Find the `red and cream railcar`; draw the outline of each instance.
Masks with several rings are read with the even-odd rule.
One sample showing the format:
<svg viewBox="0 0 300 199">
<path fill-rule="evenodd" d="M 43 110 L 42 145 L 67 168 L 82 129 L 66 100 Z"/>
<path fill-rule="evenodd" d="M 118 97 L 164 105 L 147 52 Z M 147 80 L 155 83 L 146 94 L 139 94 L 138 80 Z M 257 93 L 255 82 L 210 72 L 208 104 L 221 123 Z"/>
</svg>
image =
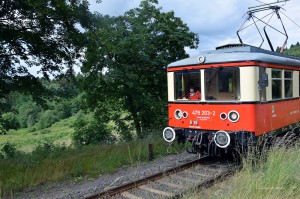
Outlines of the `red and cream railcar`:
<svg viewBox="0 0 300 199">
<path fill-rule="evenodd" d="M 280 133 L 292 128 L 299 126 L 300 116 L 299 80 L 300 62 L 300 58 L 285 55 L 242 44 L 218 47 L 216 50 L 203 52 L 198 56 L 185 59 L 169 64 L 167 69 L 168 83 L 168 111 L 169 127 L 164 128 L 163 137 L 167 142 L 171 142 L 175 140 L 182 141 L 188 140 L 193 143 L 191 152 L 215 154 L 230 149 L 238 144 L 243 145 L 249 142 L 255 142 L 257 137 L 266 134 Z M 193 98 L 195 92 L 200 92 L 198 99 Z"/>
</svg>

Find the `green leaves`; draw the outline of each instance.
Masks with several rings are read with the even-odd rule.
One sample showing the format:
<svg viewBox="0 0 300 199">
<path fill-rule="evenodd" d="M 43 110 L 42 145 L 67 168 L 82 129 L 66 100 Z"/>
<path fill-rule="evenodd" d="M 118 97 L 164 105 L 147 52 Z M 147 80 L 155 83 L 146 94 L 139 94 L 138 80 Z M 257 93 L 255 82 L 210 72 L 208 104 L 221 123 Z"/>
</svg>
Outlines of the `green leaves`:
<svg viewBox="0 0 300 199">
<path fill-rule="evenodd" d="M 87 29 L 91 27 L 91 15 L 88 9 L 88 0 L 20 0 L 16 1 L 10 0 L 0 1 L 0 67 L 0 98 L 12 91 L 26 91 L 34 96 L 38 96 L 41 94 L 32 92 L 32 90 L 40 90 L 41 84 L 28 72 L 28 68 L 32 67 L 36 67 L 40 68 L 40 73 L 47 78 L 51 75 L 57 75 L 67 66 L 71 68 L 79 57 L 82 50 L 86 43 L 85 35 L 79 31 L 77 27 Z"/>
<path fill-rule="evenodd" d="M 89 40 L 89 44 L 86 53 L 86 61 L 83 66 L 82 71 L 86 77 L 84 84 L 87 102 L 90 109 L 95 110 L 97 116 L 101 113 L 106 116 L 115 121 L 118 127 L 118 132 L 122 132 L 129 128 L 129 127 L 116 118 L 122 118 L 122 114 L 128 113 L 128 123 L 135 128 L 138 136 L 142 136 L 151 129 L 161 127 L 164 123 L 166 115 L 167 93 L 166 69 L 165 66 L 171 62 L 187 57 L 184 47 L 196 48 L 198 44 L 198 36 L 190 31 L 188 27 L 179 18 L 175 17 L 173 12 L 164 13 L 157 6 L 157 0 L 146 0 L 141 2 L 139 7 L 128 11 L 123 16 L 115 17 L 104 16 L 98 15 L 95 23 L 95 29 L 87 33 Z"/>
<path fill-rule="evenodd" d="M 295 45 L 291 45 L 290 49 L 285 50 L 284 53 L 287 54 L 300 57 L 300 45 L 298 41 Z"/>
</svg>

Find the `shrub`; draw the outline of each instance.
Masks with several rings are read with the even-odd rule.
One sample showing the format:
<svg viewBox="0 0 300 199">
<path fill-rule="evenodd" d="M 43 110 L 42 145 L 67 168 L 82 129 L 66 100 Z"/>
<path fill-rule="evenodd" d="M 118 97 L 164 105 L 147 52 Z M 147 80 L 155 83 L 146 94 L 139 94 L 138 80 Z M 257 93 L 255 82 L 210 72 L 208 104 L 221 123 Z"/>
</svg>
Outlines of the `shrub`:
<svg viewBox="0 0 300 199">
<path fill-rule="evenodd" d="M 7 132 L 0 123 L 0 135 L 6 135 L 7 133 Z"/>
<path fill-rule="evenodd" d="M 26 101 L 28 102 L 23 102 L 18 108 L 18 112 L 19 112 L 18 116 L 18 120 L 21 127 L 29 127 L 35 124 L 37 121 L 39 117 L 39 112 L 40 114 L 41 109 L 35 102 L 31 101 Z"/>
<path fill-rule="evenodd" d="M 10 143 L 11 142 L 6 142 L 2 148 L 1 151 L 5 159 L 6 158 L 10 158 L 15 157 L 18 151 L 17 150 L 14 144 Z"/>
<path fill-rule="evenodd" d="M 40 118 L 38 122 L 38 128 L 41 129 L 47 128 L 51 126 L 53 124 L 59 120 L 55 114 L 55 112 L 51 110 L 48 110 L 42 113 Z"/>
<path fill-rule="evenodd" d="M 76 127 L 73 136 L 73 140 L 75 144 L 82 145 L 86 145 L 100 143 L 112 143 L 116 140 L 115 139 L 109 132 L 107 128 L 104 124 L 100 123 L 93 122 L 85 125 L 81 127 Z"/>
<path fill-rule="evenodd" d="M 29 127 L 28 130 L 28 132 L 35 132 L 36 130 L 36 128 L 34 127 Z"/>
<path fill-rule="evenodd" d="M 38 145 L 32 153 L 34 155 L 38 155 L 42 157 L 50 155 L 53 151 L 55 147 L 53 143 L 51 142 L 43 142 L 42 144 Z"/>
<path fill-rule="evenodd" d="M 61 102 L 55 105 L 54 110 L 58 119 L 64 119 L 70 117 L 72 115 L 71 110 L 71 103 L 68 101 L 61 101 Z"/>
<path fill-rule="evenodd" d="M 71 151 L 72 149 L 64 145 L 56 145 L 52 143 L 54 142 L 48 141 L 44 141 L 35 148 L 31 153 L 33 160 L 34 158 L 36 163 L 37 162 L 41 161 L 46 158 L 47 159 L 51 157 L 52 158 L 56 158 L 60 156 L 66 156 L 66 151 Z"/>
<path fill-rule="evenodd" d="M 26 122 L 27 127 L 33 127 L 31 126 L 35 125 L 36 121 L 37 123 L 37 119 L 34 115 L 30 114 L 32 115 L 28 115 Z"/>
<path fill-rule="evenodd" d="M 83 100 L 81 95 L 76 96 L 78 97 L 72 99 L 71 102 L 71 114 L 74 115 L 80 111 L 82 104 L 82 102 Z"/>
<path fill-rule="evenodd" d="M 6 112 L 8 113 L 4 113 L 2 116 L 3 121 L 2 122 L 3 128 L 7 130 L 11 129 L 15 129 L 15 130 L 19 128 L 20 126 L 16 115 L 12 112 Z"/>
</svg>

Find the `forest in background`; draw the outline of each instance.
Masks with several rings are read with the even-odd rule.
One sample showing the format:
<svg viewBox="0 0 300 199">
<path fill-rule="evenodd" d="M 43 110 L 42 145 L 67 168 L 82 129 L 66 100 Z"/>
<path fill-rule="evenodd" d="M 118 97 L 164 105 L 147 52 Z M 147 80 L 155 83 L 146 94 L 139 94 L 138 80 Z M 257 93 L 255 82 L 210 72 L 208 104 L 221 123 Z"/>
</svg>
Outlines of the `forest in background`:
<svg viewBox="0 0 300 199">
<path fill-rule="evenodd" d="M 79 145 L 113 142 L 117 139 L 124 141 L 130 141 L 136 138 L 142 138 L 157 129 L 161 129 L 167 122 L 165 105 L 167 100 L 166 83 L 166 65 L 173 61 L 187 57 L 184 47 L 196 48 L 199 42 L 198 35 L 190 31 L 180 18 L 174 16 L 174 12 L 163 12 L 157 5 L 157 0 L 150 0 L 142 1 L 139 7 L 129 10 L 123 15 L 115 17 L 89 12 L 87 0 L 67 0 L 61 1 L 41 0 L 33 1 L 8 1 L 0 2 L 2 9 L 0 13 L 1 36 L 0 61 L 1 66 L 0 75 L 0 136 L 9 133 L 12 128 L 16 130 L 26 128 L 29 133 L 48 128 L 53 124 L 64 119 L 77 115 L 73 127 L 75 131 L 73 139 Z M 32 75 L 28 70 L 32 67 L 39 67 L 39 77 Z M 77 65 L 81 70 L 80 74 L 75 74 L 74 69 Z"/>
</svg>

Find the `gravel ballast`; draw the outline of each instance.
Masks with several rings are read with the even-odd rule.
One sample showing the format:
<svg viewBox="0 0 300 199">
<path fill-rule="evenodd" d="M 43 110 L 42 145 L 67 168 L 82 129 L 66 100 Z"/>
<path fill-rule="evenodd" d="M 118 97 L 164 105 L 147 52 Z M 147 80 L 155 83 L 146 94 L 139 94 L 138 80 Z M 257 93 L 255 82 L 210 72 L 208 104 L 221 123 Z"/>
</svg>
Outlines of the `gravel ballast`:
<svg viewBox="0 0 300 199">
<path fill-rule="evenodd" d="M 169 169 L 175 166 L 180 165 L 195 159 L 197 156 L 186 152 L 182 152 L 175 155 L 170 155 L 156 158 L 156 159 L 150 162 L 140 162 L 128 167 L 127 169 L 119 169 L 119 171 L 113 174 L 105 174 L 100 176 L 96 178 L 91 179 L 85 178 L 77 182 L 75 180 L 71 180 L 40 185 L 32 189 L 28 190 L 18 193 L 14 194 L 14 197 L 19 198 L 36 198 L 51 199 L 55 198 L 59 199 L 72 198 L 84 198 L 84 197 L 116 186 L 136 180 L 155 173 Z"/>
</svg>

